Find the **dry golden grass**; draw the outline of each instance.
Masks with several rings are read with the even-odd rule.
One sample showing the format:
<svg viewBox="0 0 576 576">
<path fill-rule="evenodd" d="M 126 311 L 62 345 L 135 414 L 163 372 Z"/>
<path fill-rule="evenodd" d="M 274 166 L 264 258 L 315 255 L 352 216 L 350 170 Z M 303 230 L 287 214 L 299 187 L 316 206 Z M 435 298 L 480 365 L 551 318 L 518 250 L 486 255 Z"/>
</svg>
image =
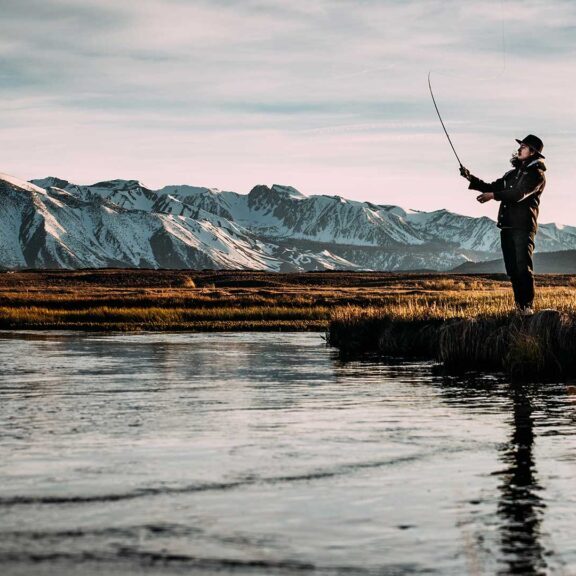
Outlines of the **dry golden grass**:
<svg viewBox="0 0 576 576">
<path fill-rule="evenodd" d="M 279 274 L 253 271 L 225 271 L 84 270 L 5 273 L 0 273 L 0 329 L 47 328 L 105 330 L 241 330 L 245 329 L 326 330 L 331 322 L 358 323 L 370 319 L 386 318 L 405 321 L 440 320 L 488 315 L 507 315 L 513 306 L 509 282 L 504 275 L 476 275 L 369 273 L 336 272 Z M 570 311 L 576 309 L 576 282 L 573 276 L 538 276 L 537 307 Z"/>
<path fill-rule="evenodd" d="M 492 290 L 469 290 L 461 292 L 445 291 L 440 294 L 421 294 L 399 295 L 392 299 L 388 299 L 377 306 L 367 306 L 349 305 L 336 308 L 331 315 L 332 321 L 352 321 L 356 319 L 379 318 L 386 317 L 396 320 L 413 321 L 427 319 L 446 320 L 458 318 L 485 316 L 507 316 L 514 308 L 514 301 L 509 287 L 499 287 Z M 553 309 L 563 312 L 576 312 L 576 288 L 542 287 L 538 291 L 535 301 L 535 309 Z"/>
<path fill-rule="evenodd" d="M 323 307 L 293 308 L 271 306 L 267 307 L 182 308 L 117 308 L 102 306 L 80 310 L 69 310 L 32 307 L 22 307 L 16 308 L 0 307 L 0 319 L 3 324 L 13 325 L 24 324 L 28 325 L 45 323 L 49 324 L 104 323 L 140 324 L 171 325 L 196 321 L 219 321 L 226 322 L 256 320 L 326 320 L 329 310 Z"/>
</svg>

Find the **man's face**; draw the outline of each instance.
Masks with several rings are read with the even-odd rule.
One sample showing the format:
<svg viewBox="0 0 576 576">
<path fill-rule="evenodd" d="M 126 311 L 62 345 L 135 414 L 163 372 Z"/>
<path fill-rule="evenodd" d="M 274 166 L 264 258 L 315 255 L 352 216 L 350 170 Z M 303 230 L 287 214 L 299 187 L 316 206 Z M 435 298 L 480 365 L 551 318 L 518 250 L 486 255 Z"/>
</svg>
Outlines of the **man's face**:
<svg viewBox="0 0 576 576">
<path fill-rule="evenodd" d="M 523 161 L 531 157 L 533 154 L 532 150 L 527 146 L 524 144 L 520 144 L 519 148 L 518 149 L 518 158 Z"/>
</svg>

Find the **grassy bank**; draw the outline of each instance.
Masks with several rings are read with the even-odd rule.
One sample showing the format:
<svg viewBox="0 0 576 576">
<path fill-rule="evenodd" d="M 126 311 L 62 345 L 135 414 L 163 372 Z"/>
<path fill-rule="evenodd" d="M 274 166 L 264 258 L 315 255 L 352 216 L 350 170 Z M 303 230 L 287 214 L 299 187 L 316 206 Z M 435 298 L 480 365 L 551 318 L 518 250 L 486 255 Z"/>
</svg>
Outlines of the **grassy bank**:
<svg viewBox="0 0 576 576">
<path fill-rule="evenodd" d="M 0 329 L 152 330 L 309 330 L 324 331 L 329 328 L 334 343 L 336 325 L 347 331 L 355 324 L 377 318 L 442 320 L 467 316 L 507 314 L 512 305 L 509 283 L 504 275 L 470 275 L 339 272 L 281 273 L 247 271 L 130 270 L 109 269 L 72 271 L 31 271 L 0 274 Z M 576 282 L 574 276 L 538 276 L 539 307 L 550 307 L 568 311 L 576 309 Z"/>
<path fill-rule="evenodd" d="M 376 354 L 381 356 L 412 357 L 439 361 L 452 370 L 468 370 L 472 369 L 504 371 L 516 378 L 544 380 L 576 375 L 576 308 L 573 294 L 563 293 L 555 300 L 552 294 L 542 297 L 541 302 L 555 301 L 558 309 L 543 309 L 528 317 L 519 316 L 498 302 L 491 307 L 484 301 L 475 306 L 465 298 L 461 302 L 449 301 L 428 307 L 412 304 L 382 309 L 361 309 L 353 307 L 336 311 L 331 318 L 328 334 L 328 344 L 338 348 L 343 356 L 350 357 L 367 354 Z"/>
</svg>

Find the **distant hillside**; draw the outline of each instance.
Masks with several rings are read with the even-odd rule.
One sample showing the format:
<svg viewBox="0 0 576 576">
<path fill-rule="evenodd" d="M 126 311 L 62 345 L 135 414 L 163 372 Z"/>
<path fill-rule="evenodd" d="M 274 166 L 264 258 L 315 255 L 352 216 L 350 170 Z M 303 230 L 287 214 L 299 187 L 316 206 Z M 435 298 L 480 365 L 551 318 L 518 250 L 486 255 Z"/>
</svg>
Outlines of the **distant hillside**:
<svg viewBox="0 0 576 576">
<path fill-rule="evenodd" d="M 534 272 L 539 273 L 570 274 L 576 274 L 576 250 L 567 250 L 563 251 L 541 253 L 535 253 L 534 258 Z M 456 267 L 450 272 L 461 273 L 501 273 L 505 272 L 504 263 L 502 259 L 498 259 L 481 262 L 467 262 Z"/>
</svg>

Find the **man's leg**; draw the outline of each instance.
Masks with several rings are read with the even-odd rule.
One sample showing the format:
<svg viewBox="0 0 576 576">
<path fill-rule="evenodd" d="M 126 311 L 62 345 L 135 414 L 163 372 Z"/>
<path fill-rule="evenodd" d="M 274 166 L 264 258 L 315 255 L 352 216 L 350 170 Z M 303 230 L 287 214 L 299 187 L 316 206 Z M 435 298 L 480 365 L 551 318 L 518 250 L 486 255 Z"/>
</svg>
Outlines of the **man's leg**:
<svg viewBox="0 0 576 576">
<path fill-rule="evenodd" d="M 503 229 L 500 234 L 501 236 L 501 245 L 506 272 L 511 281 L 514 294 L 514 298 L 517 305 L 519 305 L 520 293 L 520 286 L 518 280 L 517 261 L 516 263 L 517 253 L 514 238 L 514 234 L 515 230 L 511 229 Z"/>
<path fill-rule="evenodd" d="M 518 288 L 518 302 L 521 307 L 532 307 L 534 298 L 535 288 L 533 270 L 533 262 L 534 240 L 535 234 L 527 231 L 519 230 L 513 230 L 517 280 Z"/>
</svg>

